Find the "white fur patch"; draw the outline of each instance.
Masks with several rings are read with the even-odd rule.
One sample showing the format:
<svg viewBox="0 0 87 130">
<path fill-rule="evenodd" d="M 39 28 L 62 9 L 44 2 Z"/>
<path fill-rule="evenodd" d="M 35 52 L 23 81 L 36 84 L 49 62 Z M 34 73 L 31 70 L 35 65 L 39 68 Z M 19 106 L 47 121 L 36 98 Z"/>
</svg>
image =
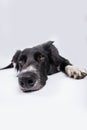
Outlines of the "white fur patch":
<svg viewBox="0 0 87 130">
<path fill-rule="evenodd" d="M 27 67 L 27 68 L 22 70 L 21 72 L 32 72 L 36 73 L 37 71 L 35 67 L 31 65 Z"/>
<path fill-rule="evenodd" d="M 76 79 L 80 79 L 84 78 L 87 74 L 87 70 L 76 67 L 71 65 L 67 65 L 65 68 L 65 70 L 68 76 L 71 77 L 75 78 Z"/>
<path fill-rule="evenodd" d="M 16 64 L 17 63 L 13 62 L 14 69 L 16 66 Z"/>
</svg>

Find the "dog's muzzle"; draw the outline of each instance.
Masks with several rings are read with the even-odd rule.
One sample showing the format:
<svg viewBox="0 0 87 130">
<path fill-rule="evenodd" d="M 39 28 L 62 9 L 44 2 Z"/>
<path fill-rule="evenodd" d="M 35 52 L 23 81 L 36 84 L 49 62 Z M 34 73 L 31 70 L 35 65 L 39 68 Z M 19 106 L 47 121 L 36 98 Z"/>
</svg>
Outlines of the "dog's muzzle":
<svg viewBox="0 0 87 130">
<path fill-rule="evenodd" d="M 34 91 L 40 89 L 41 86 L 39 77 L 36 73 L 30 72 L 26 72 L 24 73 L 20 73 L 18 76 L 18 80 L 21 90 L 25 92 Z"/>
</svg>

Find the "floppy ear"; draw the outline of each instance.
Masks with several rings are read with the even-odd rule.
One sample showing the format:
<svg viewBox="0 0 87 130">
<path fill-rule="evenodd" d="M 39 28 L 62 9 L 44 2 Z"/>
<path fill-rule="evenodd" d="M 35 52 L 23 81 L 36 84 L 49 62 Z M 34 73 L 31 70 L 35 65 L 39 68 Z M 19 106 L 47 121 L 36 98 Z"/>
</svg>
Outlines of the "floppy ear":
<svg viewBox="0 0 87 130">
<path fill-rule="evenodd" d="M 21 53 L 21 50 L 18 50 L 15 54 L 12 59 L 12 62 L 17 71 L 19 70 L 18 59 Z"/>
<path fill-rule="evenodd" d="M 18 50 L 14 55 L 12 59 L 13 64 L 14 63 L 17 63 L 19 57 L 21 53 L 21 50 Z"/>
<path fill-rule="evenodd" d="M 56 47 L 53 45 L 54 41 L 48 41 L 48 42 L 44 44 L 44 49 L 46 50 L 50 63 L 55 63 L 53 64 L 58 65 L 59 53 Z"/>
<path fill-rule="evenodd" d="M 18 50 L 13 57 L 11 63 L 5 67 L 1 68 L 0 69 L 1 70 L 12 68 L 14 67 L 14 62 L 16 66 L 15 67 L 18 71 L 18 67 L 17 62 L 19 56 L 21 52 L 22 51 Z"/>
</svg>

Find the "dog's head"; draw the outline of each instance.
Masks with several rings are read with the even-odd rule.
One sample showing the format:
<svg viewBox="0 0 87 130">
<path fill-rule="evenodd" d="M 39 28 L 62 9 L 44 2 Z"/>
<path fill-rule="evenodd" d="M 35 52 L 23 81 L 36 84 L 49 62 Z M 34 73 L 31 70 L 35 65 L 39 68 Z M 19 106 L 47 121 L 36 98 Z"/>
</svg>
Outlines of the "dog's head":
<svg viewBox="0 0 87 130">
<path fill-rule="evenodd" d="M 15 65 L 16 70 L 17 68 L 18 74 L 18 81 L 21 89 L 25 92 L 33 91 L 41 89 L 46 83 L 48 73 L 49 74 L 54 73 L 54 72 L 56 68 L 53 64 L 52 66 L 53 62 L 57 63 L 55 62 L 56 58 L 56 55 L 58 55 L 58 52 L 56 48 L 52 45 L 53 41 L 50 41 L 46 43 L 32 48 L 28 48 L 23 50 L 24 51 L 17 51 L 13 57 L 12 61 Z M 55 53 L 55 57 L 54 55 Z"/>
</svg>

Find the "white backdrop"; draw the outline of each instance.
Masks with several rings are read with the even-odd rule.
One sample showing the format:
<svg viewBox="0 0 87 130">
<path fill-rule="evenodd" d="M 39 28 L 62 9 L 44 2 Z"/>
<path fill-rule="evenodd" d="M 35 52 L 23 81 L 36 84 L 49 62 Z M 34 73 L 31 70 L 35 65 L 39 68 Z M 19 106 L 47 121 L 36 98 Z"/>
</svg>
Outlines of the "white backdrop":
<svg viewBox="0 0 87 130">
<path fill-rule="evenodd" d="M 55 40 L 55 43 L 59 50 L 62 55 L 67 58 L 74 64 L 82 67 L 87 68 L 87 62 L 86 58 L 87 52 L 87 1 L 85 0 L 28 0 L 22 1 L 24 0 L 0 0 L 0 67 L 7 65 L 10 61 L 13 55 L 17 49 L 21 49 L 42 43 L 49 40 Z M 66 130 L 64 129 L 75 130 L 79 129 L 83 130 L 87 130 L 86 119 L 87 121 L 87 78 L 80 80 L 75 80 L 68 78 L 62 73 L 56 74 L 50 77 L 45 87 L 41 90 L 37 92 L 24 94 L 19 89 L 15 72 L 12 68 L 11 70 L 5 70 L 0 72 L 0 129 L 5 130 L 9 129 L 10 130 L 20 130 L 18 129 L 25 130 L 23 129 L 30 130 L 37 130 L 35 129 L 42 130 L 46 129 L 55 130 Z"/>
</svg>

